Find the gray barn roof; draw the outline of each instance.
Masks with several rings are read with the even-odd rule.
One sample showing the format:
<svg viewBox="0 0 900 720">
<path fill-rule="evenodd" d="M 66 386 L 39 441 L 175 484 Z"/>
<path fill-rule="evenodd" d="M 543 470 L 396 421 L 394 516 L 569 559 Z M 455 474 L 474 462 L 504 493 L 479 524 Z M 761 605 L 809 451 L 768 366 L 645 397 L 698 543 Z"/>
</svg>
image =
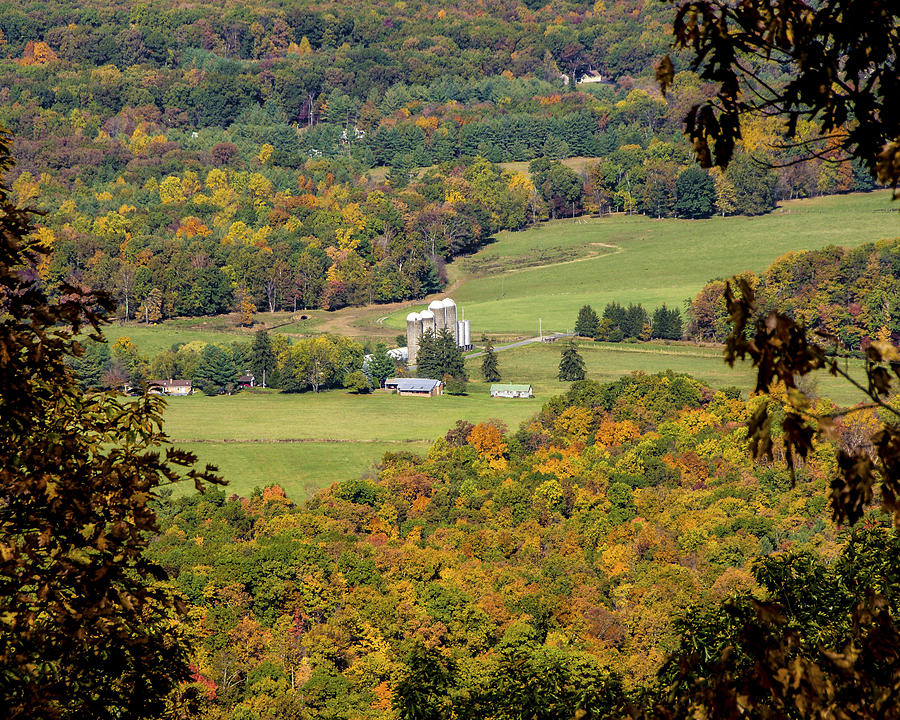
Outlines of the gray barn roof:
<svg viewBox="0 0 900 720">
<path fill-rule="evenodd" d="M 385 382 L 385 387 L 396 387 L 397 391 L 410 392 L 430 392 L 436 387 L 442 383 L 438 380 L 423 378 L 388 378 Z"/>
</svg>

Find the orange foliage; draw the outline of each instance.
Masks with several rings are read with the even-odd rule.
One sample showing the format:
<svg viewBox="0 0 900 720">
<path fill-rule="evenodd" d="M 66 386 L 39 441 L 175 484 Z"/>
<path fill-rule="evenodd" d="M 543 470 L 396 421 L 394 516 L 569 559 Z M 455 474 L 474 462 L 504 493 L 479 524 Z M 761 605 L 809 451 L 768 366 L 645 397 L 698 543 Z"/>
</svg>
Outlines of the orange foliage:
<svg viewBox="0 0 900 720">
<path fill-rule="evenodd" d="M 176 237 L 192 238 L 196 236 L 205 237 L 209 236 L 212 231 L 198 218 L 194 216 L 189 216 L 182 219 L 176 232 Z"/>
<path fill-rule="evenodd" d="M 43 41 L 33 42 L 35 41 L 28 41 L 25 48 L 22 58 L 18 61 L 20 65 L 28 66 L 31 65 L 44 65 L 58 60 L 59 59 L 55 52 Z"/>
<path fill-rule="evenodd" d="M 607 446 L 616 446 L 640 437 L 640 431 L 637 425 L 630 420 L 626 420 L 619 422 L 613 420 L 610 416 L 606 416 L 601 422 L 595 436 L 597 442 Z"/>
<path fill-rule="evenodd" d="M 504 456 L 508 447 L 499 429 L 496 425 L 488 423 L 479 423 L 471 431 L 467 439 L 468 443 L 477 450 L 480 455 L 487 460 L 491 468 L 502 469 L 507 465 Z"/>
</svg>

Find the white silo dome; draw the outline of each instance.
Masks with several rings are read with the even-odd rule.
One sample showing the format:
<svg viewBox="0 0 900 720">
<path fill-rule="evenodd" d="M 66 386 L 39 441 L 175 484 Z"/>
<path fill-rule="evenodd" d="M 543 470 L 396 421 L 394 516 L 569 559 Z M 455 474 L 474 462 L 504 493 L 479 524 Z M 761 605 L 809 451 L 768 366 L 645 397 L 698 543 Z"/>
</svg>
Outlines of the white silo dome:
<svg viewBox="0 0 900 720">
<path fill-rule="evenodd" d="M 407 315 L 406 321 L 407 319 L 407 322 L 415 322 L 421 319 L 421 315 L 416 312 L 412 312 Z"/>
<path fill-rule="evenodd" d="M 435 314 L 429 309 L 424 309 L 418 316 L 423 320 L 427 319 L 431 320 L 435 318 Z"/>
<path fill-rule="evenodd" d="M 441 302 L 442 306 L 446 308 L 449 307 L 456 307 L 456 303 L 450 298 L 448 297 Z"/>
<path fill-rule="evenodd" d="M 442 302 L 438 300 L 434 300 L 428 305 L 428 310 L 434 311 L 441 310 L 444 306 Z"/>
</svg>

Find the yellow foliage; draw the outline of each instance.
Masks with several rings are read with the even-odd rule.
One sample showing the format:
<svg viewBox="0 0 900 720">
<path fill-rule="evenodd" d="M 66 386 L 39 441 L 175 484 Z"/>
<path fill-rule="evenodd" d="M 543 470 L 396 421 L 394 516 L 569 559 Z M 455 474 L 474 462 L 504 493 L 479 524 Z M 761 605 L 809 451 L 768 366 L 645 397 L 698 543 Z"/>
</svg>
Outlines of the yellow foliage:
<svg viewBox="0 0 900 720">
<path fill-rule="evenodd" d="M 590 435 L 590 427 L 592 420 L 592 413 L 584 407 L 572 406 L 565 410 L 558 416 L 554 422 L 554 426 L 557 431 L 568 437 L 583 441 L 588 439 Z"/>
<path fill-rule="evenodd" d="M 501 432 L 497 426 L 487 423 L 478 423 L 468 435 L 467 441 L 488 463 L 492 469 L 499 470 L 505 469 L 507 463 L 504 456 L 508 448 L 507 443 L 503 440 Z"/>
<path fill-rule="evenodd" d="M 640 431 L 636 424 L 629 420 L 618 422 L 614 421 L 611 417 L 606 416 L 601 422 L 598 430 L 595 435 L 596 441 L 605 446 L 616 446 L 640 437 Z"/>
<path fill-rule="evenodd" d="M 274 151 L 274 147 L 268 143 L 264 143 L 260 148 L 257 158 L 258 162 L 262 165 L 266 165 L 270 159 Z"/>
</svg>

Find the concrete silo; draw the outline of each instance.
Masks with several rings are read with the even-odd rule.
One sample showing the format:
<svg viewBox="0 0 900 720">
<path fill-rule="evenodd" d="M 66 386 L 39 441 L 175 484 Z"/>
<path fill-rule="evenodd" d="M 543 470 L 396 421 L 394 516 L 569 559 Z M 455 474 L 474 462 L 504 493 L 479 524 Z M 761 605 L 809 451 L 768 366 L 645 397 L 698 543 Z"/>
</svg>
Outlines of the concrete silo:
<svg viewBox="0 0 900 720">
<path fill-rule="evenodd" d="M 450 298 L 446 298 L 441 302 L 445 319 L 445 327 L 453 336 L 458 347 L 460 338 L 459 338 L 457 322 L 457 310 L 456 303 Z"/>
<path fill-rule="evenodd" d="M 422 335 L 430 332 L 436 335 L 437 332 L 436 327 L 436 320 L 435 313 L 428 308 L 420 313 L 421 323 L 421 331 Z"/>
<path fill-rule="evenodd" d="M 418 347 L 422 332 L 422 319 L 419 313 L 413 312 L 407 315 L 407 336 L 408 362 L 411 366 L 415 364 Z"/>
<path fill-rule="evenodd" d="M 435 318 L 435 336 L 443 329 L 448 328 L 444 310 L 444 306 L 442 302 L 438 300 L 434 300 L 429 305 L 427 309 L 433 313 Z"/>
</svg>

